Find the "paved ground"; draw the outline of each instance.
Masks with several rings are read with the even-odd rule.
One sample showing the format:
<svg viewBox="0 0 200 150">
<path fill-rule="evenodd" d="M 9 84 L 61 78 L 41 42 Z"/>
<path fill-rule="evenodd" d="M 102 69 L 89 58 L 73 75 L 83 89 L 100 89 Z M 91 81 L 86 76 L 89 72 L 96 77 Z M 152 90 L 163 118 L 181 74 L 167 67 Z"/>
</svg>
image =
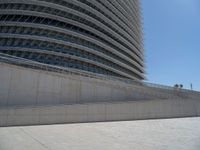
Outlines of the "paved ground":
<svg viewBox="0 0 200 150">
<path fill-rule="evenodd" d="M 0 150 L 200 150 L 200 118 L 188 118 L 184 119 L 157 120 L 143 121 L 117 122 L 98 123 L 80 124 L 56 125 L 46 126 L 22 127 L 18 127 L 0 128 Z"/>
</svg>

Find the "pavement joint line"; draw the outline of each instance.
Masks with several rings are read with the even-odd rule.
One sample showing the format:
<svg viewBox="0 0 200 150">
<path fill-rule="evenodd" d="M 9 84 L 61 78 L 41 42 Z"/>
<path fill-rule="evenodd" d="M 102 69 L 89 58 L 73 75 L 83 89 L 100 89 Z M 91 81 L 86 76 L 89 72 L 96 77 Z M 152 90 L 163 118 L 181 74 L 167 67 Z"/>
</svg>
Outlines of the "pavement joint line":
<svg viewBox="0 0 200 150">
<path fill-rule="evenodd" d="M 22 128 L 24 127 L 19 127 L 20 130 L 25 134 L 31 138 L 38 143 L 43 147 L 48 150 L 50 150 L 47 146 L 38 140 L 34 137 L 32 136 L 27 132 Z"/>
</svg>

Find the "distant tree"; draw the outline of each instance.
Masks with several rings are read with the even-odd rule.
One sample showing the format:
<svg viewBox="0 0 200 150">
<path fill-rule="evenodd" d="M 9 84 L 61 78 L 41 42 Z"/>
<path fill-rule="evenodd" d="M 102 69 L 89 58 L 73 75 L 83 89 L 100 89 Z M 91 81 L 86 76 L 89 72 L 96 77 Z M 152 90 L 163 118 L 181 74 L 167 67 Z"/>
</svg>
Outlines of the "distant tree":
<svg viewBox="0 0 200 150">
<path fill-rule="evenodd" d="M 179 85 L 177 84 L 174 85 L 175 88 L 179 88 Z"/>
<path fill-rule="evenodd" d="M 182 89 L 183 87 L 183 85 L 181 83 L 179 87 Z"/>
</svg>

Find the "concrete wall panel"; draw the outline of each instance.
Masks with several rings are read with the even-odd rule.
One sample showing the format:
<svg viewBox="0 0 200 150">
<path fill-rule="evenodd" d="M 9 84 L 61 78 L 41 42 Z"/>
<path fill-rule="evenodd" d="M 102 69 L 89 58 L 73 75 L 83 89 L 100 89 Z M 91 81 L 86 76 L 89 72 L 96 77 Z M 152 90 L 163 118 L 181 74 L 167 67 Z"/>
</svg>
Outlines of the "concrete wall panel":
<svg viewBox="0 0 200 150">
<path fill-rule="evenodd" d="M 38 92 L 37 99 L 37 105 L 45 105 L 54 104 L 58 104 L 60 99 L 60 96 L 57 94 L 53 92 Z"/>
<path fill-rule="evenodd" d="M 114 104 L 110 103 L 112 104 L 106 104 L 106 121 L 110 121 L 117 120 L 119 118 L 120 110 L 119 109 L 121 104 Z"/>
<path fill-rule="evenodd" d="M 5 66 L 1 66 L 0 71 L 0 106 L 3 105 L 3 106 L 7 105 L 8 95 L 10 90 L 9 87 L 10 89 L 9 85 L 10 86 L 11 70 L 10 70 Z"/>
<path fill-rule="evenodd" d="M 95 99 L 98 101 L 111 101 L 112 100 L 111 97 L 111 88 L 108 84 L 107 86 L 105 85 L 96 85 L 95 88 L 96 88 L 96 92 Z"/>
<path fill-rule="evenodd" d="M 45 124 L 58 123 L 62 123 L 60 122 L 64 123 L 66 120 L 66 108 L 61 106 L 61 107 L 56 106 L 52 106 L 52 107 L 47 108 L 49 109 L 44 109 L 40 108 L 39 111 L 39 123 L 42 124 L 47 123 Z"/>
<path fill-rule="evenodd" d="M 91 82 L 83 82 L 82 80 L 81 85 L 81 90 L 80 101 L 83 102 L 89 102 L 87 101 L 91 102 L 95 100 L 95 83 Z"/>
<path fill-rule="evenodd" d="M 26 125 L 30 125 L 30 124 L 34 125 L 39 124 L 38 116 L 39 112 L 37 108 L 22 108 L 18 109 L 20 108 L 10 109 L 12 108 L 8 109 L 7 120 L 7 125 L 10 126 L 14 124 L 17 125 L 22 125 L 20 124 Z"/>
<path fill-rule="evenodd" d="M 11 70 L 7 68 L 9 67 L 4 66 L 1 66 L 0 75 L 1 86 L 0 87 L 0 91 L 6 91 L 4 90 L 8 91 L 9 89 L 9 82 L 7 81 L 10 81 L 11 75 Z"/>
<path fill-rule="evenodd" d="M 196 111 L 196 115 L 199 116 L 200 116 L 200 103 L 196 102 L 194 104 L 196 109 L 195 109 Z"/>
<path fill-rule="evenodd" d="M 7 90 L 1 90 L 0 93 L 0 106 L 6 106 L 7 105 L 7 101 L 9 92 L 9 90 L 5 91 Z"/>
<path fill-rule="evenodd" d="M 79 101 L 80 97 L 80 81 L 76 80 L 73 80 L 69 78 L 62 78 L 61 83 L 60 98 L 60 103 L 74 103 Z"/>
<path fill-rule="evenodd" d="M 69 105 L 67 108 L 67 122 L 73 123 L 76 122 L 87 122 L 88 118 L 87 113 L 87 109 L 88 105 L 82 105 L 79 104 L 75 105 Z"/>
<path fill-rule="evenodd" d="M 104 104 L 95 104 L 91 105 L 88 105 L 88 110 L 87 114 L 88 116 L 87 120 L 88 119 L 87 121 L 91 122 L 98 121 L 105 121 L 106 119 L 106 105 Z"/>
<path fill-rule="evenodd" d="M 11 77 L 9 81 L 10 85 L 8 97 L 8 105 L 34 105 L 36 104 L 37 94 L 37 87 L 38 73 L 34 72 L 30 72 L 29 70 L 21 70 L 13 68 L 12 70 L 8 68 L 7 69 L 12 71 L 11 73 Z"/>
<path fill-rule="evenodd" d="M 116 101 L 123 100 L 127 100 L 126 89 L 122 88 L 112 88 L 111 95 L 112 100 Z"/>
<path fill-rule="evenodd" d="M 41 105 L 48 104 L 46 105 L 51 104 L 58 104 L 60 100 L 61 81 L 61 79 L 55 76 L 50 75 L 46 74 L 39 74 L 38 83 L 38 91 L 37 100 L 37 104 Z"/>
<path fill-rule="evenodd" d="M 22 91 L 20 90 L 21 91 L 17 90 L 13 90 L 9 92 L 8 99 L 8 106 L 12 106 L 25 105 L 35 105 L 36 103 L 36 93 L 26 90 Z"/>
<path fill-rule="evenodd" d="M 0 109 L 0 127 L 3 126 L 7 126 L 7 113 L 8 113 L 7 109 Z"/>
</svg>

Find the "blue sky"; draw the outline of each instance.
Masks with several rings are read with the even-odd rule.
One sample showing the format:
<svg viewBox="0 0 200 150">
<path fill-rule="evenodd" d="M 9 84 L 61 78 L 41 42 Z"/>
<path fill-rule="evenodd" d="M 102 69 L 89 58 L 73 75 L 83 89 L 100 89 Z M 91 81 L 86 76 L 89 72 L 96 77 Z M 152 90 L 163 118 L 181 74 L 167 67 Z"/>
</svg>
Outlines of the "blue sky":
<svg viewBox="0 0 200 150">
<path fill-rule="evenodd" d="M 190 88 L 190 84 L 192 83 L 195 90 L 200 90 L 200 0 L 142 0 L 143 15 L 144 29 L 144 35 L 146 55 L 147 77 L 148 81 L 150 82 L 169 85 L 179 84 L 183 84 L 185 88 Z"/>
</svg>

